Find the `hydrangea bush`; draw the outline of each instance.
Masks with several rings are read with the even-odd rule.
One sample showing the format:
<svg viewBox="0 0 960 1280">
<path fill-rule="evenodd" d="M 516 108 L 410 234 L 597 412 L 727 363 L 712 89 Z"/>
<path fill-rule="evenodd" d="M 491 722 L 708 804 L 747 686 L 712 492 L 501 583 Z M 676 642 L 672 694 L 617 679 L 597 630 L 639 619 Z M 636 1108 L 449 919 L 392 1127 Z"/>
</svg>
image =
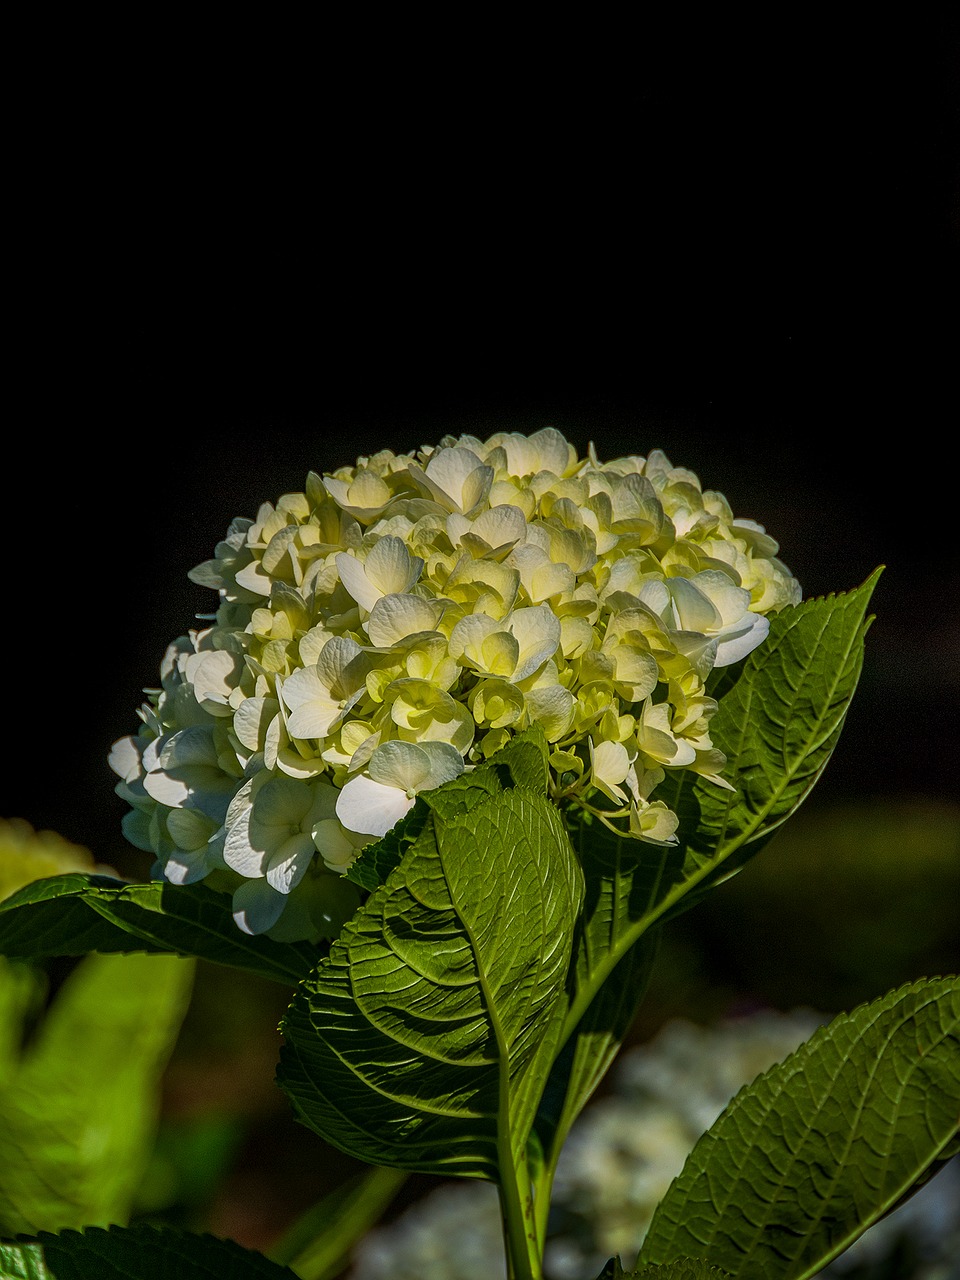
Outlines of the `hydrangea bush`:
<svg viewBox="0 0 960 1280">
<path fill-rule="evenodd" d="M 591 449 L 584 459 L 557 430 L 448 438 L 408 456 L 384 451 L 322 477 L 311 472 L 304 489 L 233 522 L 212 558 L 192 571 L 191 580 L 218 591 L 220 603 L 211 625 L 175 640 L 162 661 L 161 684 L 141 710 L 141 731 L 117 743 L 110 760 L 132 809 L 124 828 L 133 844 L 156 855 L 158 872 L 177 885 L 232 872 L 235 920 L 246 931 L 304 938 L 334 932 L 357 900 L 340 878 L 361 847 L 388 832 L 422 792 L 436 788 L 494 755 L 519 731 L 538 725 L 549 743 L 549 797 L 591 813 L 618 833 L 656 844 L 676 844 L 678 816 L 658 793 L 668 772 L 688 769 L 725 788 L 724 757 L 709 735 L 717 703 L 706 690 L 710 672 L 745 658 L 769 633 L 768 615 L 800 601 L 800 585 L 776 556 L 778 545 L 755 521 L 735 517 L 726 499 L 658 451 L 602 463 Z"/>
<path fill-rule="evenodd" d="M 0 952 L 15 957 L 142 951 L 195 956 L 282 983 L 289 990 L 276 1078 L 298 1121 L 370 1171 L 303 1216 L 265 1257 L 192 1233 L 141 1226 L 37 1238 L 0 1248 L 0 1267 L 43 1280 L 62 1265 L 80 1280 L 100 1280 L 105 1263 L 124 1275 L 332 1280 L 405 1171 L 494 1183 L 509 1280 L 543 1280 L 552 1196 L 571 1129 L 618 1055 L 646 991 L 662 927 L 754 858 L 808 795 L 835 748 L 860 674 L 876 573 L 848 592 L 805 601 L 767 532 L 658 451 L 603 462 L 552 430 L 450 438 L 406 456 L 383 452 L 321 477 L 233 525 L 193 579 L 219 593 L 218 610 L 168 649 L 136 734 L 118 741 L 111 756 L 132 842 L 156 856 L 156 874 L 145 884 L 79 871 L 25 885 L 0 905 Z M 920 978 L 835 1018 L 740 1092 L 695 1144 L 644 1228 L 634 1280 L 800 1280 L 829 1265 L 960 1150 L 960 983 L 954 975 Z M 585 1280 L 617 1280 L 625 1273 L 615 1257 Z"/>
</svg>

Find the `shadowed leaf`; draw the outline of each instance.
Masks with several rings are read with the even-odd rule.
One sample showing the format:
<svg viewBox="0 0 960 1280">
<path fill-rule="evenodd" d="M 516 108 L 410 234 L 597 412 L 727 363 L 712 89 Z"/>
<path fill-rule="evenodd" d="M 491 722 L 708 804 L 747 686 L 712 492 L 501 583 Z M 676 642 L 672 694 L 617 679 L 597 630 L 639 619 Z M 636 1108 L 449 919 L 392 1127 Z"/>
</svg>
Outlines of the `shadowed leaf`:
<svg viewBox="0 0 960 1280">
<path fill-rule="evenodd" d="M 198 883 L 179 887 L 165 882 L 133 884 L 98 875 L 70 874 L 34 881 L 0 904 L 0 953 L 17 958 L 82 955 L 92 951 L 108 953 L 169 953 L 200 958 L 250 972 L 292 986 L 316 964 L 320 952 L 308 943 L 281 943 L 263 935 L 251 936 L 240 931 L 232 918 L 231 896 Z"/>
<path fill-rule="evenodd" d="M 154 1144 L 159 1115 L 160 1078 L 178 1035 L 192 989 L 194 967 L 191 961 L 171 956 L 87 956 L 64 981 L 34 1035 L 16 1060 L 9 1062 L 4 1073 L 0 1114 L 0 1235 L 127 1222 Z"/>
<path fill-rule="evenodd" d="M 211 1280 L 215 1277 L 228 1277 L 232 1280 L 297 1280 L 295 1273 L 232 1241 L 170 1229 L 139 1225 L 131 1227 L 91 1228 L 81 1231 L 67 1230 L 58 1235 L 39 1233 L 35 1241 L 0 1244 L 0 1280 L 140 1280 Z"/>
</svg>

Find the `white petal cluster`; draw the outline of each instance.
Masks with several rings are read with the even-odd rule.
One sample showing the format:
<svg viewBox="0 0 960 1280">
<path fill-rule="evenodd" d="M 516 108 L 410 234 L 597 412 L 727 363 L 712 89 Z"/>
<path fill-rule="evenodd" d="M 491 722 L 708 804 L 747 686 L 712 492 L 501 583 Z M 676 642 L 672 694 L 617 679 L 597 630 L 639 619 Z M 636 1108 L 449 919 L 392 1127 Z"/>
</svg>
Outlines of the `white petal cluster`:
<svg viewBox="0 0 960 1280">
<path fill-rule="evenodd" d="M 324 903 L 361 846 L 387 833 L 417 797 L 483 762 L 519 731 L 538 724 L 550 745 L 552 797 L 581 806 L 621 833 L 662 844 L 675 841 L 677 818 L 655 792 L 670 770 L 689 769 L 723 787 L 724 758 L 710 740 L 709 723 L 717 705 L 705 689 L 711 670 L 741 660 L 767 636 L 769 613 L 799 602 L 800 590 L 761 525 L 734 518 L 726 500 L 659 452 L 601 463 L 592 450 L 582 459 L 558 430 L 450 438 L 406 456 L 383 451 L 324 477 L 311 472 L 304 489 L 233 523 L 212 557 L 189 575 L 220 595 L 212 624 L 172 643 L 161 667 L 161 685 L 141 708 L 142 730 L 116 744 L 110 761 L 132 810 L 124 826 L 129 840 L 157 854 L 158 870 L 178 884 L 210 877 L 233 888 L 236 922 L 250 932 L 315 928 L 333 919 Z"/>
</svg>

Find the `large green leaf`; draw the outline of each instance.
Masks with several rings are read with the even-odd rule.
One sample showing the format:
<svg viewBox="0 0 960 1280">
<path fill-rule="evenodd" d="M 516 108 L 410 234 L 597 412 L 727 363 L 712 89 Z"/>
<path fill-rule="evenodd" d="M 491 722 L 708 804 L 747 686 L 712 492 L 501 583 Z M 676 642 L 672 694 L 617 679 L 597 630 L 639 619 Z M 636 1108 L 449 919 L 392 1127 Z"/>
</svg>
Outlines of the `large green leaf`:
<svg viewBox="0 0 960 1280">
<path fill-rule="evenodd" d="M 658 949 L 659 931 L 655 930 L 643 936 L 629 948 L 579 1019 L 554 1064 L 536 1122 L 536 1130 L 543 1149 L 545 1176 L 549 1184 L 570 1129 L 615 1059 L 622 1043 L 633 1022 L 649 981 Z M 589 967 L 594 947 L 604 942 L 596 917 L 589 915 L 587 907 L 576 938 L 575 971 L 581 991 L 589 980 Z M 588 896 L 598 886 L 591 878 L 589 864 L 585 867 Z M 542 1209 L 549 1206 L 549 1193 L 546 1184 L 542 1193 Z"/>
<path fill-rule="evenodd" d="M 38 1028 L 17 1059 L 7 1064 L 0 1110 L 0 1235 L 127 1222 L 152 1150 L 159 1116 L 160 1078 L 178 1035 L 192 988 L 194 962 L 171 956 L 91 956 L 83 958 L 62 984 Z"/>
<path fill-rule="evenodd" d="M 47 990 L 46 976 L 39 968 L 26 962 L 9 961 L 0 956 L 0 1097 L 7 1082 L 19 1068 L 20 1054 L 26 1028 L 42 1008 Z"/>
<path fill-rule="evenodd" d="M 435 1173 L 477 1175 L 494 1179 L 521 1161 L 567 1005 L 565 986 L 575 921 L 582 894 L 582 874 L 557 809 L 535 792 L 520 787 L 487 797 L 448 820 L 434 812 L 411 851 L 347 924 L 315 975 L 302 983 L 281 1026 L 285 1037 L 278 1078 L 300 1119 L 336 1146 L 368 1162 Z"/>
<path fill-rule="evenodd" d="M 834 1019 L 794 1053 L 741 1090 L 711 1129 L 700 1139 L 657 1210 L 639 1255 L 641 1264 L 663 1264 L 685 1255 L 704 1257 L 742 1280 L 801 1280 L 813 1276 L 909 1194 L 957 1150 L 960 1121 L 960 978 L 921 979 Z"/>
<path fill-rule="evenodd" d="M 211 1280 L 215 1277 L 228 1277 L 232 1280 L 297 1280 L 295 1273 L 230 1240 L 143 1225 L 130 1227 L 92 1228 L 82 1231 L 67 1230 L 58 1235 L 39 1233 L 35 1241 L 0 1243 L 0 1280 L 190 1280 Z"/>
<path fill-rule="evenodd" d="M 178 886 L 163 882 L 133 884 L 103 876 L 74 873 L 34 881 L 0 903 L 0 954 L 22 958 L 83 955 L 90 951 L 168 953 L 199 958 L 244 970 L 291 986 L 314 967 L 320 953 L 310 944 L 277 942 L 263 935 L 253 936 L 240 932 L 232 918 L 230 895 L 212 890 L 202 883 Z"/>
<path fill-rule="evenodd" d="M 0 1280 L 57 1280 L 45 1264 L 42 1245 L 34 1243 L 7 1244 L 0 1240 Z"/>
</svg>

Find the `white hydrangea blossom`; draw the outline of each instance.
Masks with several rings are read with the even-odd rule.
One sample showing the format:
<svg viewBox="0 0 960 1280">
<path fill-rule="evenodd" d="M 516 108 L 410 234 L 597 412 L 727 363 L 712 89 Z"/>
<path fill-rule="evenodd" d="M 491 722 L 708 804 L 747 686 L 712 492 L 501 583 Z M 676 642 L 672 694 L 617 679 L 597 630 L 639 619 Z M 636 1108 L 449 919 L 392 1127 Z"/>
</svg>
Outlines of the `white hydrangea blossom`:
<svg viewBox="0 0 960 1280">
<path fill-rule="evenodd" d="M 251 933 L 290 928 L 292 900 L 329 891 L 365 843 L 384 835 L 424 792 L 483 762 L 519 731 L 538 724 L 549 742 L 552 797 L 579 806 L 622 834 L 657 843 L 674 843 L 677 819 L 655 790 L 671 770 L 690 769 L 722 787 L 725 760 L 710 740 L 709 723 L 717 705 L 705 688 L 711 670 L 741 660 L 765 639 L 769 613 L 800 601 L 800 587 L 776 556 L 777 544 L 753 521 L 735 519 L 726 500 L 659 452 L 601 463 L 592 449 L 584 459 L 557 430 L 533 433 L 451 438 L 407 456 L 384 451 L 323 477 L 311 472 L 303 492 L 261 506 L 255 519 L 235 519 L 212 557 L 189 574 L 192 580 L 218 591 L 220 605 L 209 626 L 174 641 L 161 664 L 161 689 L 148 692 L 139 733 L 116 744 L 110 760 L 132 809 L 123 828 L 131 842 L 157 855 L 157 871 L 176 884 L 206 879 L 233 890 L 236 923 Z"/>
</svg>

